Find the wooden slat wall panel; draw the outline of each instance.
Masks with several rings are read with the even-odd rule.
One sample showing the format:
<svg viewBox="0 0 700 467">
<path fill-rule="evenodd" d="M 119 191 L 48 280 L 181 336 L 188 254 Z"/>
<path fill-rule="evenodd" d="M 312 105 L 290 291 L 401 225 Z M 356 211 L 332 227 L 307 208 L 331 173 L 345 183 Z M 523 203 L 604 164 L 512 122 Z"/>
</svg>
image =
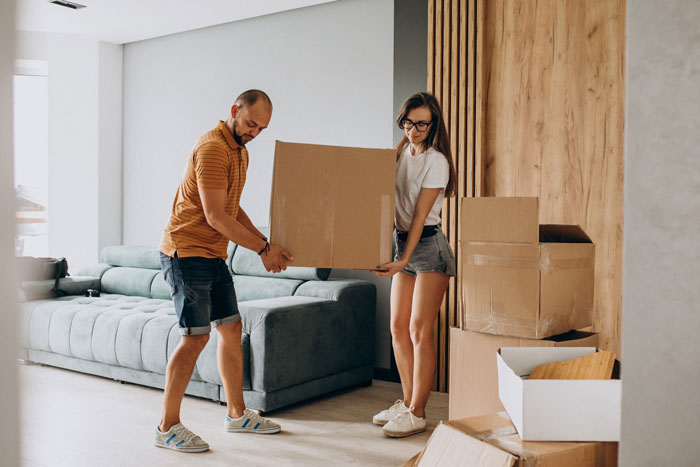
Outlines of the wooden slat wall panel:
<svg viewBox="0 0 700 467">
<path fill-rule="evenodd" d="M 473 53 L 476 40 L 475 30 L 469 23 L 473 18 L 475 0 L 428 0 L 429 21 L 428 35 L 428 78 L 427 89 L 434 94 L 441 104 L 446 124 L 451 140 L 451 151 L 457 177 L 455 181 L 456 196 L 443 203 L 443 229 L 452 248 L 457 254 L 459 247 L 459 198 L 473 195 L 473 128 L 470 123 L 474 120 L 474 57 Z M 459 282 L 452 278 L 440 311 L 434 333 L 436 350 L 437 366 L 433 389 L 446 392 L 448 384 L 448 350 L 449 326 L 459 325 Z"/>
<path fill-rule="evenodd" d="M 580 223 L 597 244 L 594 323 L 594 330 L 601 333 L 600 347 L 619 353 L 620 340 L 623 165 L 625 0 L 542 0 L 537 2 L 506 0 L 428 0 L 428 91 L 433 92 L 441 103 L 450 135 L 457 178 L 457 197 L 443 205 L 443 227 L 459 261 L 459 198 L 466 196 L 540 196 L 540 223 Z M 434 335 L 438 362 L 433 390 L 445 390 L 447 386 L 448 326 L 460 324 L 460 281 L 451 281 L 437 321 Z"/>
<path fill-rule="evenodd" d="M 540 196 L 540 223 L 579 223 L 596 243 L 596 264 L 594 329 L 601 334 L 600 347 L 620 354 L 621 272 L 623 209 L 623 156 L 625 1 L 621 0 L 548 0 L 536 2 L 517 2 L 505 0 L 486 0 L 484 38 L 483 73 L 486 83 L 484 126 L 484 196 Z"/>
</svg>

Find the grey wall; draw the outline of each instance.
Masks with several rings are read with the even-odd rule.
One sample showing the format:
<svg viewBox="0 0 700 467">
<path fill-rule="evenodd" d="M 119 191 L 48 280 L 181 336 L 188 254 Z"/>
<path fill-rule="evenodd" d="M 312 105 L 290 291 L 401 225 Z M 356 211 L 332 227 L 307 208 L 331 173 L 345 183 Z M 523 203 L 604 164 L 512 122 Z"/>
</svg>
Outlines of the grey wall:
<svg viewBox="0 0 700 467">
<path fill-rule="evenodd" d="M 622 336 L 622 366 L 623 388 L 621 466 L 697 466 L 700 458 L 700 444 L 697 440 L 700 423 L 700 254 L 700 29 L 700 2 L 637 0 L 627 4 L 628 25 L 624 257 Z"/>
<path fill-rule="evenodd" d="M 427 35 L 428 26 L 427 22 L 428 6 L 426 0 L 395 0 L 394 7 L 394 116 L 396 116 L 407 97 L 414 93 L 426 90 L 427 82 Z M 404 132 L 394 123 L 393 129 L 394 143 L 398 143 Z"/>
<path fill-rule="evenodd" d="M 123 68 L 123 239 L 126 244 L 158 245 L 188 155 L 197 138 L 227 116 L 234 99 L 243 90 L 254 87 L 266 90 L 273 100 L 274 110 L 269 128 L 248 145 L 251 158 L 241 205 L 257 225 L 268 225 L 274 140 L 337 145 L 386 148 L 393 146 L 394 97 L 393 0 L 343 0 L 335 2 L 125 45 Z M 377 339 L 377 366 L 389 368 L 389 280 L 360 271 L 334 271 L 334 277 L 359 277 L 374 281 L 378 288 Z"/>
<path fill-rule="evenodd" d="M 17 329 L 16 292 L 13 282 L 12 259 L 14 255 L 14 206 L 12 143 L 12 77 L 14 66 L 14 1 L 0 3 L 0 262 L 3 266 L 0 270 L 0 288 L 2 325 L 0 327 L 0 393 L 0 457 L 2 465 L 14 466 L 19 464 L 18 402 L 17 355 Z"/>
</svg>

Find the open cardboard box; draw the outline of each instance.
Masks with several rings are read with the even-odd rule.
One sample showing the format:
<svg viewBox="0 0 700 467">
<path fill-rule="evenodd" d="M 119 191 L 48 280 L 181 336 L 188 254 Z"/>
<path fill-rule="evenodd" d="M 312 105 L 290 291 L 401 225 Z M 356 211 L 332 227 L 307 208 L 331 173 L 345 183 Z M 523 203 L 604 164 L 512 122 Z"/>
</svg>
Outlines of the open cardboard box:
<svg viewBox="0 0 700 467">
<path fill-rule="evenodd" d="M 535 348 L 502 347 L 497 353 L 499 396 L 506 410 L 522 439 L 528 441 L 619 441 L 621 417 L 621 382 L 619 378 L 619 365 L 616 361 L 616 371 L 611 380 L 530 380 L 526 378 L 534 368 L 543 363 L 576 359 L 597 351 L 596 347 L 551 347 Z"/>
<path fill-rule="evenodd" d="M 391 260 L 396 160 L 394 149 L 371 149 L 291 143 L 276 141 L 270 212 L 270 241 L 283 246 L 295 256 L 288 265 L 324 268 L 372 269 Z"/>
<path fill-rule="evenodd" d="M 468 331 L 452 327 L 449 333 L 449 418 L 454 419 L 499 412 L 505 410 L 498 396 L 497 352 L 500 347 L 598 347 L 598 334 L 590 332 L 574 331 L 544 339 L 530 339 L 504 336 Z"/>
<path fill-rule="evenodd" d="M 538 198 L 515 198 L 482 197 L 461 199 L 461 233 L 462 329 L 494 334 L 540 339 L 592 325 L 595 246 L 583 230 L 576 225 L 539 225 Z"/>
<path fill-rule="evenodd" d="M 506 414 L 502 412 L 444 422 L 437 426 L 423 450 L 404 464 L 404 467 L 426 466 L 435 467 L 562 467 L 612 467 L 617 465 L 617 443 L 539 442 L 526 442 L 522 441 Z"/>
</svg>

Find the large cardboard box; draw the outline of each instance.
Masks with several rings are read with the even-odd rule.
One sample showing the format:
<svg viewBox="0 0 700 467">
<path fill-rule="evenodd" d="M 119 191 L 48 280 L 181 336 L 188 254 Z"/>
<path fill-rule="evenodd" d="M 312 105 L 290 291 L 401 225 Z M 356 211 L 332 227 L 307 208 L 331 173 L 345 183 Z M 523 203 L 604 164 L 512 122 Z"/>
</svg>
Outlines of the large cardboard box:
<svg viewBox="0 0 700 467">
<path fill-rule="evenodd" d="M 500 347 L 598 347 L 598 334 L 589 332 L 574 331 L 541 340 L 502 336 L 462 330 L 458 328 L 450 328 L 449 373 L 449 420 L 497 412 L 505 410 L 498 396 L 497 352 Z"/>
<path fill-rule="evenodd" d="M 372 269 L 391 260 L 393 224 L 394 220 L 395 154 L 394 149 L 371 149 L 291 143 L 276 141 L 270 212 L 270 242 L 282 245 L 296 257 L 288 265 L 329 268 Z"/>
<path fill-rule="evenodd" d="M 462 282 L 462 328 L 485 333 L 539 339 L 590 326 L 592 322 L 595 246 L 580 227 L 569 225 L 538 225 L 538 198 L 482 198 L 462 198 L 461 278 Z"/>
<path fill-rule="evenodd" d="M 572 360 L 596 352 L 596 347 L 526 348 L 502 347 L 497 355 L 498 366 L 499 396 L 506 410 L 522 439 L 528 441 L 619 441 L 621 417 L 621 382 L 619 378 L 619 369 L 612 380 L 528 380 L 527 377 L 537 365 L 550 362 Z"/>
<path fill-rule="evenodd" d="M 422 452 L 413 458 L 405 465 L 439 467 L 513 467 L 613 467 L 617 465 L 617 443 L 591 443 L 523 442 L 505 413 L 497 413 L 445 422 L 439 425 L 432 434 Z"/>
</svg>

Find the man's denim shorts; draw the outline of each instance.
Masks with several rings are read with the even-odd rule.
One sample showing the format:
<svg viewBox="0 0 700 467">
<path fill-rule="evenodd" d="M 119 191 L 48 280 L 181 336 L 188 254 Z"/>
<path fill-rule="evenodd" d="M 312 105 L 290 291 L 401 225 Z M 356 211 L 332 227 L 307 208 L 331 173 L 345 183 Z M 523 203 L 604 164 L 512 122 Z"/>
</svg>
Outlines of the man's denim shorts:
<svg viewBox="0 0 700 467">
<path fill-rule="evenodd" d="M 454 255 L 441 229 L 437 228 L 435 234 L 420 239 L 410 258 L 407 266 L 401 271 L 414 276 L 419 273 L 432 272 L 438 272 L 450 276 L 456 276 L 456 265 Z M 393 261 L 397 261 L 402 258 L 405 247 L 405 241 L 398 237 L 396 229 L 393 235 L 395 256 Z"/>
<path fill-rule="evenodd" d="M 189 257 L 171 257 L 160 252 L 161 269 L 165 280 L 170 287 L 173 300 L 178 318 L 180 335 L 194 335 L 209 334 L 212 326 L 216 326 L 241 321 L 236 298 L 232 277 L 225 262 L 219 258 Z"/>
</svg>

